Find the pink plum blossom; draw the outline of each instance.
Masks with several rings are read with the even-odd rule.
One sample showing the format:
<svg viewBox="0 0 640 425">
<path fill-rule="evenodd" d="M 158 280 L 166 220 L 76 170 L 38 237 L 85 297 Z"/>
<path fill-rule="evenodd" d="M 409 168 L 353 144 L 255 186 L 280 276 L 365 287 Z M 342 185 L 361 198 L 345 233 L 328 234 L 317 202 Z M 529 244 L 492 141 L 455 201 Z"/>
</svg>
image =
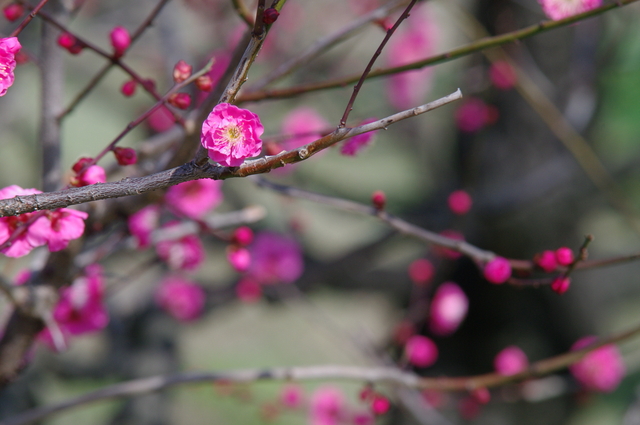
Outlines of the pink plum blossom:
<svg viewBox="0 0 640 425">
<path fill-rule="evenodd" d="M 73 178 L 71 182 L 73 186 L 79 187 L 86 186 L 98 183 L 106 183 L 106 174 L 105 170 L 101 167 L 97 165 L 91 165 L 84 171 L 80 174 Z"/>
<path fill-rule="evenodd" d="M 607 344 L 589 353 L 580 361 L 572 365 L 569 369 L 579 383 L 587 389 L 592 391 L 611 392 L 615 390 L 625 376 L 626 370 L 622 357 L 617 347 L 612 344 Z M 572 350 L 578 350 L 586 347 L 597 341 L 597 338 L 593 336 L 587 336 L 579 340 L 572 346 Z"/>
<path fill-rule="evenodd" d="M 489 71 L 490 80 L 496 87 L 502 90 L 506 90 L 512 88 L 516 84 L 517 80 L 517 76 L 513 68 L 509 62 L 505 61 L 497 61 L 492 64 Z"/>
<path fill-rule="evenodd" d="M 286 384 L 282 389 L 280 395 L 280 401 L 282 405 L 288 408 L 294 409 L 300 407 L 304 400 L 304 394 L 303 390 L 299 385 L 293 384 Z"/>
<path fill-rule="evenodd" d="M 597 8 L 602 4 L 602 0 L 538 0 L 542 7 L 545 14 L 552 20 L 558 20 L 578 14 Z"/>
<path fill-rule="evenodd" d="M 447 199 L 448 205 L 450 209 L 454 214 L 459 215 L 463 215 L 467 213 L 471 208 L 473 202 L 471 197 L 468 192 L 462 190 L 458 190 L 451 193 Z"/>
<path fill-rule="evenodd" d="M 222 181 L 209 179 L 199 179 L 186 182 L 170 187 L 165 196 L 165 203 L 170 209 L 179 215 L 194 219 L 199 219 L 219 205 L 222 201 L 223 195 L 221 191 Z"/>
<path fill-rule="evenodd" d="M 510 278 L 512 271 L 511 266 L 508 260 L 502 257 L 496 257 L 487 263 L 484 268 L 483 273 L 487 281 L 494 284 L 501 284 L 505 282 Z"/>
<path fill-rule="evenodd" d="M 254 157 L 260 154 L 262 146 L 261 136 L 264 130 L 258 116 L 250 111 L 227 103 L 217 104 L 202 125 L 201 143 L 208 151 L 210 158 L 223 166 L 236 167 L 242 164 L 246 158 Z"/>
<path fill-rule="evenodd" d="M 524 371 L 528 366 L 528 359 L 525 353 L 517 346 L 509 346 L 498 353 L 494 359 L 494 367 L 497 373 L 504 376 L 510 376 Z"/>
<path fill-rule="evenodd" d="M 21 45 L 17 38 L 18 37 L 1 38 L 0 41 L 0 96 L 4 96 L 9 88 L 13 83 L 15 79 L 14 72 L 16 65 L 15 55 L 21 50 Z"/>
<path fill-rule="evenodd" d="M 330 386 L 324 386 L 317 389 L 311 396 L 309 413 L 311 425 L 338 425 L 345 413 L 345 399 L 343 393 L 337 388 Z"/>
<path fill-rule="evenodd" d="M 85 275 L 75 279 L 71 285 L 61 291 L 61 296 L 53 311 L 53 318 L 66 340 L 70 336 L 93 332 L 103 329 L 108 323 L 109 317 L 103 302 L 104 288 L 102 269 L 99 265 L 93 265 L 85 268 Z M 52 332 L 48 327 L 40 333 L 39 338 L 51 347 L 55 347 Z"/>
<path fill-rule="evenodd" d="M 243 272 L 247 271 L 250 266 L 251 262 L 251 254 L 246 248 L 231 246 L 227 249 L 227 258 L 229 262 L 235 270 L 239 272 Z"/>
<path fill-rule="evenodd" d="M 137 243 L 137 247 L 141 249 L 150 246 L 151 242 L 151 233 L 158 227 L 160 218 L 160 208 L 156 205 L 150 205 L 143 208 L 130 216 L 129 215 L 128 224 L 129 230 Z"/>
<path fill-rule="evenodd" d="M 37 234 L 41 238 L 46 239 L 50 251 L 53 252 L 59 251 L 67 247 L 70 241 L 78 238 L 83 235 L 85 227 L 84 221 L 89 215 L 85 212 L 65 208 L 61 208 L 53 211 L 46 211 L 44 216 L 40 217 L 30 226 L 29 231 L 32 234 Z"/>
<path fill-rule="evenodd" d="M 411 263 L 408 270 L 410 278 L 415 285 L 420 286 L 426 286 L 431 281 L 435 274 L 435 268 L 431 262 L 427 259 L 422 258 L 416 260 Z"/>
<path fill-rule="evenodd" d="M 553 291 L 560 295 L 561 295 L 568 291 L 571 283 L 571 278 L 562 275 L 553 279 L 553 280 L 550 286 Z"/>
<path fill-rule="evenodd" d="M 497 109 L 494 106 L 488 105 L 483 101 L 480 98 L 467 98 L 455 112 L 455 118 L 457 126 L 462 132 L 469 133 L 474 133 L 479 131 L 486 126 L 493 123 L 497 120 L 499 114 Z"/>
<path fill-rule="evenodd" d="M 310 143 L 324 136 L 321 131 L 329 128 L 329 123 L 311 107 L 300 107 L 288 113 L 284 118 L 282 124 L 282 132 L 290 137 L 282 143 L 283 147 L 287 150 L 295 149 Z"/>
<path fill-rule="evenodd" d="M 419 335 L 415 335 L 410 337 L 405 346 L 405 355 L 409 362 L 414 365 L 420 367 L 427 367 L 433 365 L 436 361 L 438 357 L 438 350 L 436 345 L 432 340 L 425 336 Z"/>
<path fill-rule="evenodd" d="M 206 295 L 201 286 L 177 276 L 170 276 L 163 280 L 157 290 L 155 295 L 155 299 L 158 305 L 176 319 L 182 321 L 191 321 L 198 318 L 201 314 L 205 304 Z"/>
<path fill-rule="evenodd" d="M 563 266 L 567 266 L 574 262 L 574 256 L 573 252 L 570 248 L 566 247 L 560 247 L 562 248 L 558 248 L 555 252 L 556 259 L 558 263 L 559 264 Z"/>
<path fill-rule="evenodd" d="M 348 139 L 342 144 L 340 151 L 342 155 L 349 156 L 355 156 L 365 148 L 371 144 L 376 133 L 372 131 L 365 133 L 361 134 Z M 359 126 L 371 123 L 377 121 L 374 117 L 361 122 Z"/>
<path fill-rule="evenodd" d="M 548 273 L 552 272 L 556 269 L 558 265 L 555 252 L 550 250 L 546 250 L 541 253 L 537 254 L 534 258 L 534 262 L 543 270 Z"/>
<path fill-rule="evenodd" d="M 466 316 L 468 309 L 468 298 L 459 286 L 452 282 L 446 282 L 439 286 L 433 298 L 429 312 L 430 318 L 429 324 L 431 332 L 436 335 L 443 336 L 449 335 L 456 331 L 459 326 Z"/>
<path fill-rule="evenodd" d="M 156 244 L 156 251 L 159 257 L 168 264 L 171 269 L 176 270 L 194 270 L 198 268 L 204 260 L 205 256 L 201 241 L 196 235 L 190 234 L 177 239 L 162 240 Z M 166 224 L 163 228 L 169 228 L 180 224 L 176 222 Z"/>
<path fill-rule="evenodd" d="M 152 130 L 159 133 L 169 130 L 174 124 L 176 120 L 170 110 L 165 106 L 161 106 L 151 113 L 147 119 L 147 123 Z"/>
<path fill-rule="evenodd" d="M 236 295 L 241 302 L 248 303 L 253 303 L 257 301 L 261 298 L 262 294 L 262 289 L 261 285 L 250 277 L 245 277 L 237 283 L 235 289 Z"/>
<path fill-rule="evenodd" d="M 299 278 L 303 271 L 304 265 L 302 257 L 301 249 L 296 241 L 279 234 L 271 232 L 262 232 L 257 235 L 253 244 L 250 249 L 252 261 L 248 274 L 261 284 L 290 283 Z"/>
<path fill-rule="evenodd" d="M 405 65 L 428 57 L 436 52 L 438 28 L 436 23 L 431 15 L 428 7 L 423 6 L 414 8 L 409 19 L 396 32 L 389 42 L 388 48 L 387 65 L 393 67 Z M 387 87 L 387 95 L 392 106 L 398 109 L 405 109 L 417 106 L 424 103 L 425 97 L 430 89 L 434 71 L 433 66 L 422 69 L 414 70 L 392 75 L 388 80 Z"/>
<path fill-rule="evenodd" d="M 9 245 L 0 251 L 9 257 L 20 257 L 26 255 L 34 248 L 43 245 L 47 243 L 47 238 L 39 232 L 33 232 L 30 226 L 23 228 L 39 213 L 28 213 L 15 216 L 0 217 L 0 244 L 4 244 L 13 236 L 14 240 Z M 14 197 L 41 193 L 41 191 L 34 189 L 24 189 L 16 185 L 11 185 L 0 190 L 0 199 L 9 199 Z M 20 232 L 17 237 L 13 235 L 16 231 Z"/>
</svg>

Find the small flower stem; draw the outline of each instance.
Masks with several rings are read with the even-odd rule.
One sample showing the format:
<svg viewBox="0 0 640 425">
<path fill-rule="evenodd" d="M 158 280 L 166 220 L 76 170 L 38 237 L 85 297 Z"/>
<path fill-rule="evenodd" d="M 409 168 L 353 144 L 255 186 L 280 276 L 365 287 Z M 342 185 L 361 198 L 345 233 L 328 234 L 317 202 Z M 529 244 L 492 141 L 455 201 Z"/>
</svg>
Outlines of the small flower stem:
<svg viewBox="0 0 640 425">
<path fill-rule="evenodd" d="M 17 37 L 22 31 L 36 16 L 40 10 L 49 0 L 41 0 L 32 10 L 25 18 L 15 30 L 11 32 L 10 37 Z"/>
<path fill-rule="evenodd" d="M 369 74 L 375 62 L 391 37 L 403 21 L 408 17 L 411 10 L 417 1 L 418 0 L 412 0 L 395 23 L 392 28 L 388 30 L 383 40 L 370 60 L 360 78 L 354 88 L 351 97 L 348 102 L 339 124 L 338 128 L 343 128 L 346 126 L 346 122 L 361 88 Z"/>
<path fill-rule="evenodd" d="M 235 10 L 238 15 L 247 25 L 251 29 L 254 25 L 254 21 L 249 10 L 247 8 L 243 0 L 230 0 Z"/>
</svg>

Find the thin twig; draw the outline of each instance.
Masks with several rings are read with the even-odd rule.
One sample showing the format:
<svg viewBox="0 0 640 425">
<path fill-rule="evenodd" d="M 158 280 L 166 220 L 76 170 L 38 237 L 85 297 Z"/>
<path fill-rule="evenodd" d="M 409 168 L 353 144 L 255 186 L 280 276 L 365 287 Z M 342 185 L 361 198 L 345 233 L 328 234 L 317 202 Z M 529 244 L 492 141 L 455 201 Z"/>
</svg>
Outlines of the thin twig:
<svg viewBox="0 0 640 425">
<path fill-rule="evenodd" d="M 254 25 L 254 21 L 249 10 L 247 8 L 243 1 L 244 0 L 231 0 L 232 4 L 238 15 L 251 29 Z"/>
<path fill-rule="evenodd" d="M 395 10 L 410 0 L 393 0 L 361 17 L 340 29 L 334 33 L 320 39 L 300 54 L 283 63 L 275 69 L 268 75 L 259 80 L 250 88 L 250 92 L 254 92 L 262 89 L 266 86 L 288 75 L 295 70 L 304 65 L 309 64 L 312 60 L 339 43 L 357 34 L 361 31 L 370 23 L 382 19 L 386 17 Z"/>
<path fill-rule="evenodd" d="M 33 9 L 14 31 L 13 30 L 9 37 L 17 37 L 22 31 L 36 16 L 40 10 L 49 0 L 41 0 L 39 4 L 34 7 Z"/>
<path fill-rule="evenodd" d="M 462 98 L 462 93 L 458 89 L 456 92 L 430 103 L 395 114 L 374 122 L 352 128 L 341 128 L 307 145 L 273 156 L 247 161 L 238 167 L 229 167 L 215 166 L 207 162 L 201 165 L 191 162 L 175 168 L 144 177 L 128 178 L 112 183 L 101 183 L 59 191 L 11 198 L 0 200 L 0 217 L 21 214 L 38 210 L 59 208 L 104 199 L 135 195 L 154 190 L 163 189 L 187 181 L 205 178 L 224 179 L 265 173 L 285 165 L 303 161 L 315 154 L 347 138 L 368 132 L 386 128 L 392 124 L 433 110 Z"/>
<path fill-rule="evenodd" d="M 640 334 L 640 325 L 625 332 L 605 338 L 582 349 L 568 352 L 533 363 L 525 371 L 509 376 L 505 376 L 495 373 L 462 377 L 421 377 L 412 373 L 403 372 L 395 367 L 370 367 L 326 365 L 299 367 L 289 367 L 262 369 L 246 369 L 221 372 L 188 372 L 166 376 L 158 376 L 128 381 L 99 389 L 60 403 L 31 410 L 0 422 L 0 425 L 24 425 L 47 417 L 56 413 L 93 402 L 120 397 L 136 396 L 180 385 L 208 382 L 220 382 L 247 383 L 263 381 L 344 380 L 353 380 L 361 382 L 398 385 L 404 387 L 420 389 L 435 389 L 441 391 L 470 391 L 480 388 L 494 387 L 550 374 L 579 361 L 592 351 L 605 345 L 621 342 Z"/>
<path fill-rule="evenodd" d="M 449 51 L 401 66 L 386 68 L 372 71 L 367 78 L 368 79 L 390 75 L 443 63 L 487 49 L 524 39 L 554 29 L 568 26 L 577 22 L 596 16 L 613 9 L 637 2 L 639 0 L 621 0 L 609 3 L 593 10 L 557 21 L 549 20 L 518 30 L 501 35 L 481 39 Z M 287 98 L 306 93 L 328 89 L 345 87 L 358 81 L 361 74 L 315 83 L 305 84 L 282 89 L 276 89 L 245 93 L 238 97 L 238 103 L 268 99 Z"/>
<path fill-rule="evenodd" d="M 353 90 L 353 92 L 348 102 L 339 124 L 338 128 L 344 128 L 346 124 L 349 115 L 353 108 L 353 106 L 361 88 L 370 72 L 375 62 L 391 37 L 403 21 L 409 16 L 410 12 L 417 0 L 412 0 L 392 27 L 387 32 L 383 40 L 373 55 Z"/>
</svg>

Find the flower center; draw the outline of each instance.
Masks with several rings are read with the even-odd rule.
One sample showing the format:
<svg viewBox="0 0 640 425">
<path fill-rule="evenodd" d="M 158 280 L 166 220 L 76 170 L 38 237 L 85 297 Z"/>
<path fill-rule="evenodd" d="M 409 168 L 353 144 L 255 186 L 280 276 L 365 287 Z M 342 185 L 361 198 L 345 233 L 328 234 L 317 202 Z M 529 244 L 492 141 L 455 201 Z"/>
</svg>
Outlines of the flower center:
<svg viewBox="0 0 640 425">
<path fill-rule="evenodd" d="M 242 136 L 241 132 L 237 125 L 229 125 L 225 130 L 225 137 L 229 143 L 234 144 L 240 140 Z"/>
</svg>

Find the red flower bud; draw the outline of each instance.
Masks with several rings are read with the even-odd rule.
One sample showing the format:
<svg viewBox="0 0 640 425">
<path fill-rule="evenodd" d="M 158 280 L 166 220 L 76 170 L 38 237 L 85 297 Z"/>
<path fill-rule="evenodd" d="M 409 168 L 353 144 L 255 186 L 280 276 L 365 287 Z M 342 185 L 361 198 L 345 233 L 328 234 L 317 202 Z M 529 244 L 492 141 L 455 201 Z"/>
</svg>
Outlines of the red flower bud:
<svg viewBox="0 0 640 425">
<path fill-rule="evenodd" d="M 174 93 L 168 98 L 168 103 L 180 109 L 186 109 L 190 106 L 191 100 L 191 96 L 186 93 Z"/>
<path fill-rule="evenodd" d="M 268 25 L 272 24 L 277 20 L 279 16 L 279 12 L 274 8 L 268 8 L 264 11 L 263 16 L 263 22 Z"/>
<path fill-rule="evenodd" d="M 208 75 L 204 75 L 199 77 L 195 80 L 195 84 L 198 89 L 202 91 L 209 92 L 213 89 L 213 82 L 210 76 Z"/>
<path fill-rule="evenodd" d="M 570 278 L 566 277 L 559 276 L 554 279 L 551 284 L 551 289 L 555 292 L 560 295 L 564 294 L 569 288 L 570 286 Z"/>
<path fill-rule="evenodd" d="M 121 88 L 121 91 L 123 95 L 129 97 L 134 95 L 137 86 L 137 82 L 135 80 L 131 80 L 124 83 Z"/>
<path fill-rule="evenodd" d="M 57 41 L 58 45 L 64 48 L 72 54 L 78 54 L 85 46 L 77 40 L 72 34 L 65 32 L 58 37 Z"/>
<path fill-rule="evenodd" d="M 184 81 L 190 77 L 192 73 L 192 66 L 188 64 L 185 61 L 181 60 L 175 65 L 173 72 L 173 78 L 176 83 L 180 83 Z"/>
<path fill-rule="evenodd" d="M 3 12 L 5 17 L 8 21 L 13 22 L 19 19 L 24 13 L 24 7 L 20 4 L 12 3 L 3 8 Z"/>
<path fill-rule="evenodd" d="M 111 43 L 114 49 L 114 56 L 118 57 L 122 56 L 131 43 L 131 38 L 129 33 L 127 29 L 121 26 L 117 26 L 111 31 L 110 35 Z"/>
<path fill-rule="evenodd" d="M 372 196 L 371 200 L 374 207 L 379 210 L 383 210 L 385 206 L 386 202 L 386 196 L 384 192 L 380 191 L 375 191 Z"/>
<path fill-rule="evenodd" d="M 250 244 L 253 240 L 253 232 L 250 228 L 245 226 L 241 226 L 236 229 L 233 234 L 232 238 L 232 242 L 241 246 L 246 246 Z"/>
<path fill-rule="evenodd" d="M 376 394 L 373 398 L 371 405 L 372 412 L 376 415 L 382 415 L 388 412 L 390 408 L 390 403 L 388 399 L 382 395 Z"/>
<path fill-rule="evenodd" d="M 113 151 L 119 165 L 132 165 L 137 163 L 137 154 L 135 150 L 131 148 L 114 147 Z"/>
<path fill-rule="evenodd" d="M 93 158 L 87 157 L 80 157 L 72 167 L 72 170 L 76 173 L 80 172 L 87 164 L 93 161 Z"/>
</svg>

